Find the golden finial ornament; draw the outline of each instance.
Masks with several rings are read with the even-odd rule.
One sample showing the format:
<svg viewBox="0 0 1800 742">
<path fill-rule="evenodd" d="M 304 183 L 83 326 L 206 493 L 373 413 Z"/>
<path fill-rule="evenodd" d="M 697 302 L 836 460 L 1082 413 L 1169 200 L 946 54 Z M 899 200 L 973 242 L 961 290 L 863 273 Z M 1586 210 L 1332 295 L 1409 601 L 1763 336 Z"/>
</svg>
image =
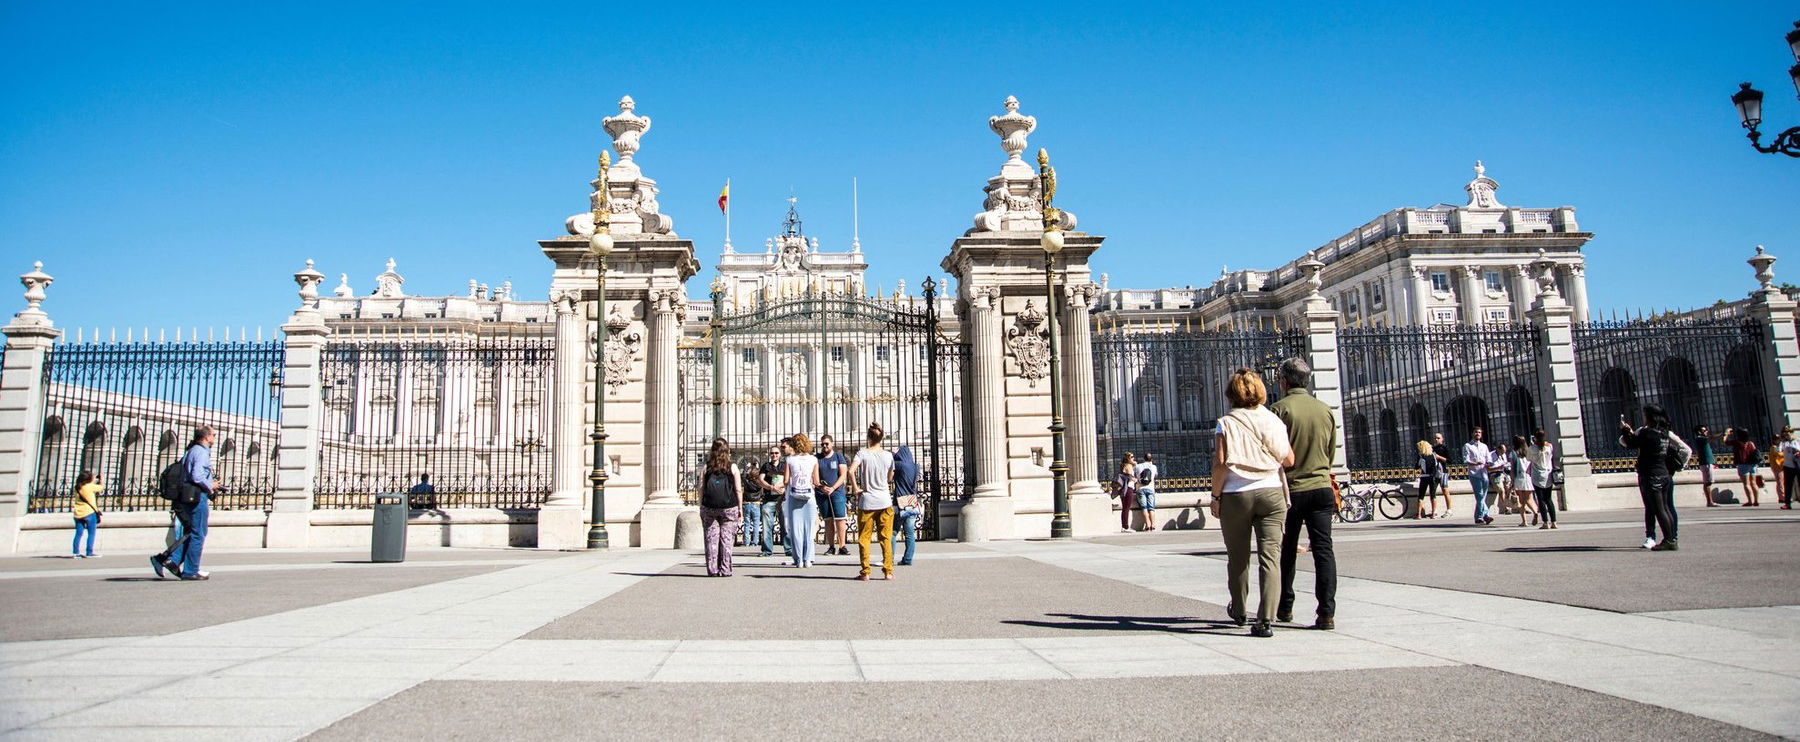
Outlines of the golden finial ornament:
<svg viewBox="0 0 1800 742">
<path fill-rule="evenodd" d="M 610 154 L 603 150 L 598 157 L 597 196 L 593 208 L 593 219 L 596 232 L 609 232 L 610 216 L 610 211 L 608 199 L 608 172 L 610 165 Z"/>
<path fill-rule="evenodd" d="M 1039 174 L 1042 198 L 1044 227 L 1045 231 L 1052 231 L 1060 221 L 1057 210 L 1052 204 L 1056 190 L 1056 178 L 1054 169 L 1049 165 L 1049 156 L 1046 148 L 1040 148 L 1038 154 Z"/>
</svg>

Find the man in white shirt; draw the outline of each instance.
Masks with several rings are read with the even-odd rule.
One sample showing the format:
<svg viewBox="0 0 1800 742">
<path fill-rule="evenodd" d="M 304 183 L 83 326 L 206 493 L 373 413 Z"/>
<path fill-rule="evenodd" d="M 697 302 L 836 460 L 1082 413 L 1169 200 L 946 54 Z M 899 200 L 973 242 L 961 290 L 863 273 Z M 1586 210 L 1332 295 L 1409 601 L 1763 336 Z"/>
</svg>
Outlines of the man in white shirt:
<svg viewBox="0 0 1800 742">
<path fill-rule="evenodd" d="M 1145 452 L 1143 461 L 1134 468 L 1134 477 L 1138 506 L 1142 513 L 1146 532 L 1159 529 L 1154 514 L 1156 507 L 1156 482 L 1159 472 L 1151 453 Z"/>
<path fill-rule="evenodd" d="M 1479 525 L 1489 524 L 1494 520 L 1490 514 L 1487 499 L 1490 481 L 1489 469 L 1493 460 L 1492 452 L 1483 440 L 1484 432 L 1481 427 L 1475 427 L 1472 431 L 1470 440 L 1463 446 L 1463 461 L 1468 467 L 1468 475 L 1475 501 L 1474 522 Z"/>
</svg>

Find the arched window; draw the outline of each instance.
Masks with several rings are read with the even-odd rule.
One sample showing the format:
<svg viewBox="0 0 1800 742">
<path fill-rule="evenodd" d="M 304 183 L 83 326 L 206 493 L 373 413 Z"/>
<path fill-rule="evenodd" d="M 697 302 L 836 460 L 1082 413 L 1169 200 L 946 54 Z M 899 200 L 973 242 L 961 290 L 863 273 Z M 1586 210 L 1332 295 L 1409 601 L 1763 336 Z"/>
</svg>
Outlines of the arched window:
<svg viewBox="0 0 1800 742">
<path fill-rule="evenodd" d="M 1352 419 L 1351 429 L 1345 448 L 1354 468 L 1368 468 L 1370 464 L 1371 445 L 1369 425 L 1366 415 L 1357 413 Z"/>
<path fill-rule="evenodd" d="M 1187 380 L 1181 384 L 1178 394 L 1181 420 L 1185 423 L 1197 424 L 1205 418 L 1203 406 L 1203 396 L 1201 383 L 1195 380 Z"/>
<path fill-rule="evenodd" d="M 1658 369 L 1658 399 L 1669 414 L 1675 430 L 1685 434 L 1702 422 L 1702 399 L 1698 373 L 1692 363 L 1682 356 L 1676 356 L 1665 360 Z"/>
<path fill-rule="evenodd" d="M 1380 440 L 1379 459 L 1376 465 L 1388 467 L 1403 466 L 1409 458 L 1402 446 L 1397 416 L 1391 409 L 1383 409 L 1379 416 Z"/>
<path fill-rule="evenodd" d="M 142 452 L 143 430 L 135 425 L 128 429 L 122 441 L 117 474 L 106 488 L 114 494 L 138 493 L 145 475 Z"/>
<path fill-rule="evenodd" d="M 1409 421 L 1412 431 L 1412 442 L 1428 441 L 1432 432 L 1430 414 L 1422 404 L 1414 404 L 1409 410 Z"/>
<path fill-rule="evenodd" d="M 62 472 L 65 441 L 65 423 L 61 417 L 53 415 L 45 420 L 35 477 L 37 482 L 36 494 L 48 494 L 63 489 L 59 482 L 59 477 L 68 476 Z"/>
<path fill-rule="evenodd" d="M 88 471 L 101 473 L 101 468 L 105 459 L 104 450 L 106 444 L 107 432 L 105 425 L 98 421 L 93 421 L 87 427 L 83 436 L 83 445 L 77 471 Z"/>
<path fill-rule="evenodd" d="M 1491 433 L 1488 406 L 1482 398 L 1471 395 L 1464 395 L 1455 398 L 1446 405 L 1444 416 L 1446 442 L 1452 453 L 1452 463 L 1461 463 L 1458 453 L 1462 445 L 1471 439 L 1473 428 L 1482 427 L 1484 432 Z"/>
<path fill-rule="evenodd" d="M 1600 430 L 1615 428 L 1620 417 L 1635 423 L 1641 422 L 1640 406 L 1635 382 L 1630 372 L 1620 367 L 1611 367 L 1601 374 L 1599 393 L 1593 408 L 1599 412 L 1599 419 L 1587 422 L 1591 426 L 1601 426 Z M 1622 456 L 1629 453 L 1619 445 L 1616 435 L 1600 435 L 1589 440 L 1599 439 L 1601 452 L 1614 456 Z"/>
<path fill-rule="evenodd" d="M 1761 361 L 1757 347 L 1746 344 L 1739 346 L 1728 353 L 1726 359 L 1726 374 L 1730 381 L 1729 390 L 1731 420 L 1723 422 L 1707 422 L 1719 431 L 1728 426 L 1749 429 L 1759 442 L 1768 440 L 1771 432 L 1765 422 L 1767 418 L 1761 375 Z"/>
<path fill-rule="evenodd" d="M 1144 430 L 1158 431 L 1166 429 L 1163 405 L 1163 398 L 1161 386 L 1152 381 L 1146 381 L 1138 388 L 1138 411 L 1143 424 Z"/>
<path fill-rule="evenodd" d="M 1506 414 L 1503 431 L 1491 431 L 1496 436 L 1504 435 L 1508 439 L 1516 435 L 1523 435 L 1529 439 L 1537 426 L 1537 416 L 1531 392 L 1522 385 L 1515 385 L 1508 390 L 1506 397 Z M 1506 442 L 1495 436 L 1492 440 Z"/>
</svg>

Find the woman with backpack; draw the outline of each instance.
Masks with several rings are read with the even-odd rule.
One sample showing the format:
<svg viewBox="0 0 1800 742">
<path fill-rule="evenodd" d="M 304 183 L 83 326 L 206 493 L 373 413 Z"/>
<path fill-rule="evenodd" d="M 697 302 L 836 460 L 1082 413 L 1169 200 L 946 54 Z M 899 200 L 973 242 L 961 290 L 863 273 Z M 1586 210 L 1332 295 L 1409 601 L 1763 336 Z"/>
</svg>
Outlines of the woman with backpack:
<svg viewBox="0 0 1800 742">
<path fill-rule="evenodd" d="M 714 438 L 700 486 L 700 516 L 705 529 L 705 553 L 707 575 L 717 577 L 732 575 L 732 549 L 735 539 L 736 527 L 742 516 L 743 501 L 742 476 L 739 467 L 732 462 L 729 445 L 724 438 Z"/>
<path fill-rule="evenodd" d="M 1133 454 L 1127 451 L 1122 458 L 1119 470 L 1115 474 L 1113 496 L 1120 500 L 1121 532 L 1131 532 L 1131 514 L 1137 507 L 1136 484 L 1135 474 L 1136 462 Z"/>
<path fill-rule="evenodd" d="M 103 487 L 99 479 L 92 471 L 84 470 L 79 475 L 74 495 L 73 512 L 75 531 L 71 554 L 75 558 L 95 558 L 94 545 L 95 535 L 100 516 L 96 497 Z M 87 534 L 87 547 L 84 554 L 80 548 L 83 533 Z"/>
<path fill-rule="evenodd" d="M 797 433 L 783 443 L 784 462 L 783 475 L 786 486 L 782 508 L 787 540 L 791 541 L 794 566 L 801 568 L 812 567 L 814 552 L 814 533 L 818 512 L 814 486 L 818 479 L 818 459 L 812 455 L 812 444 L 803 433 Z"/>
<path fill-rule="evenodd" d="M 1670 419 L 1662 407 L 1652 404 L 1643 406 L 1644 425 L 1634 430 L 1622 415 L 1620 445 L 1637 450 L 1636 472 L 1646 520 L 1646 547 L 1654 551 L 1678 551 L 1676 518 L 1672 498 L 1672 473 L 1682 468 L 1691 454 L 1685 442 L 1672 433 Z M 1656 531 L 1660 527 L 1662 540 L 1656 541 Z"/>
</svg>

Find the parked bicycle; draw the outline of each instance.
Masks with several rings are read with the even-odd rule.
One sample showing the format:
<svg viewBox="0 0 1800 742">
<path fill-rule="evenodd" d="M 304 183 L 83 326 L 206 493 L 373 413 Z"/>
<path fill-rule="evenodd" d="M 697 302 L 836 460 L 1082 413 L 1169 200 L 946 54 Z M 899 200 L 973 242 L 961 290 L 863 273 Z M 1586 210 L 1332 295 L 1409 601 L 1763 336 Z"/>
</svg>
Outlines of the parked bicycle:
<svg viewBox="0 0 1800 742">
<path fill-rule="evenodd" d="M 1345 503 L 1344 511 L 1349 511 L 1353 497 L 1357 501 L 1356 510 L 1352 512 L 1340 512 L 1340 517 L 1346 522 L 1360 522 L 1372 519 L 1374 511 L 1378 509 L 1382 516 L 1390 520 L 1402 519 L 1409 512 L 1409 500 L 1415 503 L 1420 497 L 1416 494 L 1408 494 L 1400 485 L 1384 483 L 1359 483 L 1343 487 L 1342 496 Z"/>
<path fill-rule="evenodd" d="M 1343 487 L 1339 494 L 1340 506 L 1336 514 L 1339 521 L 1345 523 L 1354 523 L 1366 521 L 1372 519 L 1374 507 L 1366 496 L 1350 487 Z"/>
</svg>

